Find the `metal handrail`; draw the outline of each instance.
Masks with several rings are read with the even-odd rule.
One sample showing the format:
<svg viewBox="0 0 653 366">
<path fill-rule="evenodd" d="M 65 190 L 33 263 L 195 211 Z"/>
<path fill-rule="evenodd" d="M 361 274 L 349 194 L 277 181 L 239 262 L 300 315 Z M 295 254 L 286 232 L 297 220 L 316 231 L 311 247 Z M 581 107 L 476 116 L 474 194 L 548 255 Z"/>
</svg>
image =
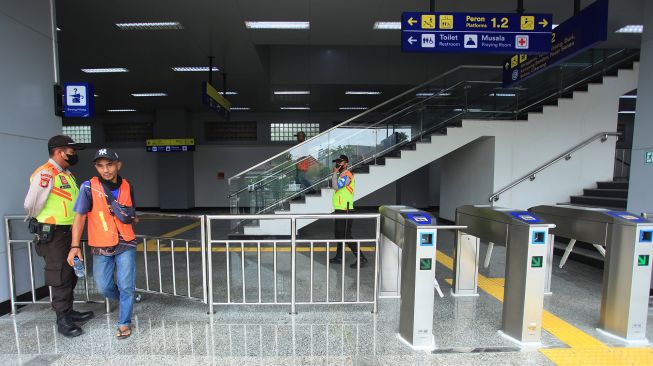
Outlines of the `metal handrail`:
<svg viewBox="0 0 653 366">
<path fill-rule="evenodd" d="M 531 181 L 535 179 L 535 175 L 553 165 L 563 159 L 568 160 L 571 158 L 571 154 L 583 148 L 599 138 L 603 144 L 609 136 L 619 136 L 622 134 L 618 132 L 602 132 L 596 134 L 593 136 L 576 145 L 542 165 L 526 174 L 520 178 L 507 185 L 493 194 L 488 198 L 491 203 L 499 200 L 500 195 L 527 180 Z"/>
<path fill-rule="evenodd" d="M 457 67 L 428 80 L 406 91 L 351 118 L 342 122 L 331 128 L 319 134 L 308 139 L 301 143 L 283 151 L 247 169 L 236 174 L 228 179 L 228 183 L 231 183 L 232 179 L 261 166 L 283 155 L 296 148 L 347 124 L 366 115 L 379 109 L 384 106 L 418 90 L 432 83 L 437 80 L 454 73 L 461 69 L 470 68 L 492 70 L 497 70 L 499 71 L 503 69 L 501 66 L 471 65 L 461 65 Z"/>
</svg>

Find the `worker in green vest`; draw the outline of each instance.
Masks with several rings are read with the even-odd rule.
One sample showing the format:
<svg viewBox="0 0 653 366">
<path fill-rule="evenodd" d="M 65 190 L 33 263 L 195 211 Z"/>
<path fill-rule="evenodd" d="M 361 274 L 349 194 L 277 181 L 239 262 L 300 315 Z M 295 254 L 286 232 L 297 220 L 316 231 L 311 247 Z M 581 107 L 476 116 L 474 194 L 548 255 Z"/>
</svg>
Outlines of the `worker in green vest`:
<svg viewBox="0 0 653 366">
<path fill-rule="evenodd" d="M 355 186 L 356 186 L 354 175 L 348 170 L 349 158 L 345 155 L 340 155 L 338 159 L 332 160 L 335 164 L 332 177 L 332 186 L 334 190 L 332 201 L 335 214 L 344 214 L 353 212 L 354 207 L 353 203 L 354 199 Z M 334 234 L 336 239 L 352 239 L 352 227 L 353 219 L 335 219 L 334 228 Z M 344 241 L 337 244 L 336 255 L 330 259 L 330 263 L 342 263 L 344 247 Z M 357 243 L 351 242 L 346 243 L 357 259 L 359 254 Z M 367 260 L 361 251 L 360 256 L 360 267 L 366 266 Z M 357 268 L 357 262 L 350 264 L 350 268 Z"/>
<path fill-rule="evenodd" d="M 75 214 L 73 208 L 79 191 L 75 178 L 68 168 L 76 164 L 78 160 L 77 150 L 83 148 L 68 136 L 56 135 L 48 141 L 49 160 L 34 171 L 30 179 L 30 187 L 24 202 L 24 207 L 28 216 L 30 231 L 36 235 L 36 253 L 45 258 L 45 285 L 52 287 L 51 305 L 57 316 L 56 324 L 59 332 L 67 337 L 75 337 L 82 334 L 82 330 L 77 323 L 87 321 L 94 316 L 93 312 L 80 312 L 73 310 L 73 297 L 77 279 L 73 268 L 66 263 L 71 246 L 72 235 L 71 228 Z"/>
</svg>

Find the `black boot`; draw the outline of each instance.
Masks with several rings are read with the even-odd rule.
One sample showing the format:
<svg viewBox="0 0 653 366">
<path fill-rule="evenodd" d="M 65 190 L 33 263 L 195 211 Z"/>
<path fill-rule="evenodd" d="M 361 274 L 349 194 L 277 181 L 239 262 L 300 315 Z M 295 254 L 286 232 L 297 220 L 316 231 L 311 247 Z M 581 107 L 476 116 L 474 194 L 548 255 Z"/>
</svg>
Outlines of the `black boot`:
<svg viewBox="0 0 653 366">
<path fill-rule="evenodd" d="M 68 313 L 69 317 L 72 322 L 85 322 L 93 318 L 95 314 L 91 311 L 83 312 L 79 312 L 74 310 L 70 310 Z"/>
<path fill-rule="evenodd" d="M 360 268 L 361 268 L 365 267 L 368 261 L 365 257 L 361 255 L 360 262 Z M 357 268 L 357 262 L 355 262 L 350 265 L 350 268 Z"/>
<path fill-rule="evenodd" d="M 58 332 L 65 336 L 70 338 L 79 336 L 83 333 L 82 329 L 70 319 L 70 314 L 69 316 L 70 311 L 66 312 L 57 312 L 57 322 L 56 320 Z"/>
</svg>

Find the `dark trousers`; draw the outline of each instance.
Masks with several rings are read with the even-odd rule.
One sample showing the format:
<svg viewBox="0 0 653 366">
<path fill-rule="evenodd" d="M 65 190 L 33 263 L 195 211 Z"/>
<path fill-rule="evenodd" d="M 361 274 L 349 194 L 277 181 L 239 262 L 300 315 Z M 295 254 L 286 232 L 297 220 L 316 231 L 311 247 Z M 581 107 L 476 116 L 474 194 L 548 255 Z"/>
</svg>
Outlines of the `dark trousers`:
<svg viewBox="0 0 653 366">
<path fill-rule="evenodd" d="M 353 219 L 335 219 L 334 226 L 334 235 L 336 239 L 352 239 L 352 229 Z M 337 243 L 337 249 L 335 257 L 338 258 L 343 258 L 344 242 L 339 242 L 341 243 Z M 357 259 L 358 253 L 357 243 L 351 242 L 347 242 L 347 245 Z M 335 210 L 334 213 L 339 214 L 353 213 L 353 210 Z M 360 255 L 362 259 L 364 257 L 361 251 Z"/>
<path fill-rule="evenodd" d="M 55 312 L 64 312 L 72 308 L 74 289 L 77 282 L 77 278 L 72 267 L 67 262 L 67 258 L 69 253 L 72 237 L 70 228 L 66 229 L 57 228 L 54 232 L 52 240 L 48 243 L 38 242 L 36 246 L 37 254 L 45 258 L 45 285 L 52 286 L 52 307 Z"/>
</svg>

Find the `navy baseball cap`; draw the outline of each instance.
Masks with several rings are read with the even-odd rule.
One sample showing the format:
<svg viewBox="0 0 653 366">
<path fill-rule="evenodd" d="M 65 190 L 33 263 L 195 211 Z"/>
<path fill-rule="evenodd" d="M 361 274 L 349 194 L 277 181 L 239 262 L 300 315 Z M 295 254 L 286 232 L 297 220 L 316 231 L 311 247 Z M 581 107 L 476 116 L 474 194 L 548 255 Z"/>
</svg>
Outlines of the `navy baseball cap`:
<svg viewBox="0 0 653 366">
<path fill-rule="evenodd" d="M 93 161 L 94 162 L 99 159 L 107 159 L 111 161 L 118 161 L 120 160 L 118 154 L 112 150 L 108 148 L 101 148 L 96 151 L 94 156 Z"/>
<path fill-rule="evenodd" d="M 335 162 L 344 161 L 349 162 L 349 160 L 347 156 L 343 154 L 344 155 L 341 155 L 337 158 L 332 161 Z"/>
</svg>

